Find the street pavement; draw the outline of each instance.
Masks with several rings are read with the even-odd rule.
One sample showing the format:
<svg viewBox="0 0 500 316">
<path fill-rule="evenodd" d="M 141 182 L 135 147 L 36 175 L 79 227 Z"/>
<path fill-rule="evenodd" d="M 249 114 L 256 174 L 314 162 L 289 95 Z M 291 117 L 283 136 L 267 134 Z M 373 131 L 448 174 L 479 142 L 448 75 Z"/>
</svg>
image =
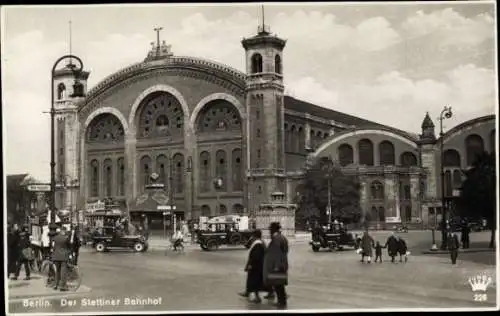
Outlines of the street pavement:
<svg viewBox="0 0 500 316">
<path fill-rule="evenodd" d="M 157 312 L 161 311 L 212 310 L 272 310 L 276 308 L 265 300 L 262 304 L 251 304 L 236 294 L 244 288 L 245 276 L 243 269 L 247 254 L 246 248 L 221 248 L 213 252 L 205 252 L 195 245 L 188 245 L 184 254 L 173 253 L 157 247 L 145 253 L 134 253 L 127 251 L 115 251 L 107 253 L 97 253 L 90 249 L 81 251 L 79 266 L 84 278 L 82 284 L 91 290 L 84 293 L 67 293 L 49 296 L 37 293 L 30 297 L 17 295 L 9 300 L 9 313 L 77 313 L 143 311 Z M 383 263 L 361 264 L 359 256 L 352 250 L 334 252 L 324 251 L 313 253 L 305 238 L 294 240 L 290 243 L 289 261 L 290 265 L 288 291 L 289 296 L 288 310 L 321 309 L 435 308 L 480 308 L 496 306 L 496 283 L 491 284 L 486 293 L 488 298 L 482 302 L 474 301 L 474 295 L 467 279 L 483 272 L 496 280 L 494 252 L 459 254 L 458 265 L 452 266 L 448 255 L 424 255 L 417 247 L 429 248 L 430 232 L 410 232 L 404 235 L 412 252 L 407 263 L 390 263 L 386 256 Z M 390 232 L 372 232 L 373 237 L 383 242 Z M 483 233 L 471 235 L 472 240 L 487 239 Z"/>
</svg>

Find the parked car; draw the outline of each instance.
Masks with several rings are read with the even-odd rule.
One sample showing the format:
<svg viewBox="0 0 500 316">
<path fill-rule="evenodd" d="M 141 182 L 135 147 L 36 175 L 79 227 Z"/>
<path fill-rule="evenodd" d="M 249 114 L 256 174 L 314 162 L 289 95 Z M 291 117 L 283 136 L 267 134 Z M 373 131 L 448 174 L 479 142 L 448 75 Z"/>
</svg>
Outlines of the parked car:
<svg viewBox="0 0 500 316">
<path fill-rule="evenodd" d="M 336 229 L 332 226 L 330 229 L 322 227 L 319 227 L 312 230 L 311 235 L 311 239 L 310 244 L 314 252 L 318 252 L 321 248 L 325 248 L 331 251 L 338 250 L 342 250 L 344 246 L 356 248 L 359 246 L 359 236 L 353 233 L 349 233 L 346 228 L 340 229 Z"/>
<path fill-rule="evenodd" d="M 207 229 L 198 231 L 198 236 L 197 241 L 203 251 L 210 251 L 216 250 L 223 245 L 242 245 L 249 248 L 253 230 L 240 230 L 236 229 L 236 223 L 231 221 L 232 222 L 216 222 L 207 224 Z"/>
</svg>

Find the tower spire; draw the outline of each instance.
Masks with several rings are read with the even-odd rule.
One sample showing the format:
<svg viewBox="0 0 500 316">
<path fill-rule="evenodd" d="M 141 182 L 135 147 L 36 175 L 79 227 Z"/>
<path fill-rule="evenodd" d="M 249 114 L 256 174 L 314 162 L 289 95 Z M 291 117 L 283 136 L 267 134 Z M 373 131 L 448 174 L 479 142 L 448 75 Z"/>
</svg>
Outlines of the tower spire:
<svg viewBox="0 0 500 316">
<path fill-rule="evenodd" d="M 69 23 L 69 55 L 72 55 L 72 22 L 70 18 Z M 72 59 L 73 58 L 69 58 L 68 66 L 71 67 L 73 66 Z"/>
<path fill-rule="evenodd" d="M 264 6 L 262 3 L 261 7 L 262 13 L 262 28 L 264 31 L 265 21 L 265 15 Z"/>
<path fill-rule="evenodd" d="M 156 27 L 158 28 L 154 28 L 154 30 L 157 34 L 157 38 L 156 49 L 157 56 L 161 55 L 160 54 L 160 31 L 163 30 L 163 27 Z"/>
<path fill-rule="evenodd" d="M 258 34 L 264 34 L 262 35 L 268 34 L 270 33 L 269 26 L 268 27 L 265 23 L 265 13 L 264 6 L 262 3 L 261 7 L 262 23 L 262 24 L 258 26 Z"/>
</svg>

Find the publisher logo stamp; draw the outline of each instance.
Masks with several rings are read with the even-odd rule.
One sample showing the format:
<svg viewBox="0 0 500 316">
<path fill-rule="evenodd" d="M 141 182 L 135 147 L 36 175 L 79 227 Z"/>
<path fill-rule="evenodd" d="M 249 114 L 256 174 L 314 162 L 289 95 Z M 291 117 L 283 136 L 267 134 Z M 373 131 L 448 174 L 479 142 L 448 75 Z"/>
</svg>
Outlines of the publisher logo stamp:
<svg viewBox="0 0 500 316">
<path fill-rule="evenodd" d="M 487 294 L 486 292 L 488 288 L 492 282 L 492 277 L 485 274 L 480 274 L 474 277 L 471 277 L 467 280 L 470 285 L 473 293 L 473 300 L 477 302 L 483 302 L 487 301 Z"/>
</svg>

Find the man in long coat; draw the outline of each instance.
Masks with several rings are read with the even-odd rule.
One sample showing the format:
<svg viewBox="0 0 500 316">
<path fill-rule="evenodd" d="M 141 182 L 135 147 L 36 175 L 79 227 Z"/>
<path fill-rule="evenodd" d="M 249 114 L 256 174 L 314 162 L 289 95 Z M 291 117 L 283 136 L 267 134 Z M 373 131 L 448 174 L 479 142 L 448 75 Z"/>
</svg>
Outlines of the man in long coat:
<svg viewBox="0 0 500 316">
<path fill-rule="evenodd" d="M 9 231 L 7 239 L 8 241 L 8 277 L 11 274 L 15 274 L 17 269 L 17 263 L 21 252 L 20 245 L 20 235 L 19 228 L 17 224 L 13 224 Z"/>
<path fill-rule="evenodd" d="M 263 291 L 267 289 L 265 289 L 263 276 L 264 260 L 265 252 L 266 248 L 262 240 L 262 234 L 261 230 L 254 230 L 252 238 L 250 242 L 250 246 L 248 258 L 245 267 L 245 271 L 247 272 L 246 289 L 244 293 L 238 293 L 242 296 L 247 297 L 252 293 L 254 294 L 254 298 L 251 301 L 258 303 L 262 302 L 259 296 L 259 291 Z"/>
<path fill-rule="evenodd" d="M 365 230 L 362 237 L 361 238 L 361 245 L 360 243 L 361 251 L 361 262 L 364 262 L 364 256 L 368 257 L 368 263 L 371 263 L 372 251 L 373 246 L 374 248 L 374 242 L 373 238 L 369 235 L 367 230 Z"/>
<path fill-rule="evenodd" d="M 398 262 L 403 262 L 402 257 L 405 256 L 405 262 L 409 261 L 408 260 L 407 251 L 408 250 L 407 245 L 404 239 L 400 237 L 398 237 L 398 253 L 400 256 L 400 261 Z"/>
<path fill-rule="evenodd" d="M 394 231 L 388 238 L 386 242 L 385 246 L 388 250 L 388 254 L 391 258 L 391 262 L 394 262 L 399 249 L 399 243 L 398 238 L 395 234 Z"/>
<path fill-rule="evenodd" d="M 60 288 L 61 291 L 66 291 L 68 290 L 66 282 L 67 280 L 68 261 L 72 250 L 70 238 L 66 232 L 66 228 L 63 226 L 60 231 L 59 234 L 54 237 L 53 242 L 53 247 L 52 260 L 56 266 L 56 270 L 55 285 L 54 289 Z"/>
<path fill-rule="evenodd" d="M 470 228 L 467 219 L 466 219 L 462 222 L 461 233 L 461 237 L 462 245 L 463 249 L 467 249 L 469 248 L 470 240 Z"/>
<path fill-rule="evenodd" d="M 284 309 L 287 305 L 287 295 L 284 287 L 288 284 L 288 242 L 285 236 L 282 235 L 280 231 L 280 224 L 277 222 L 272 222 L 269 228 L 271 239 L 265 254 L 264 263 L 263 279 L 265 284 L 271 291 L 276 293 L 277 299 L 277 308 Z"/>
<path fill-rule="evenodd" d="M 451 260 L 453 265 L 457 263 L 456 262 L 458 255 L 458 250 L 460 246 L 458 238 L 456 233 L 449 233 L 447 239 L 447 246 L 450 253 Z"/>
</svg>

